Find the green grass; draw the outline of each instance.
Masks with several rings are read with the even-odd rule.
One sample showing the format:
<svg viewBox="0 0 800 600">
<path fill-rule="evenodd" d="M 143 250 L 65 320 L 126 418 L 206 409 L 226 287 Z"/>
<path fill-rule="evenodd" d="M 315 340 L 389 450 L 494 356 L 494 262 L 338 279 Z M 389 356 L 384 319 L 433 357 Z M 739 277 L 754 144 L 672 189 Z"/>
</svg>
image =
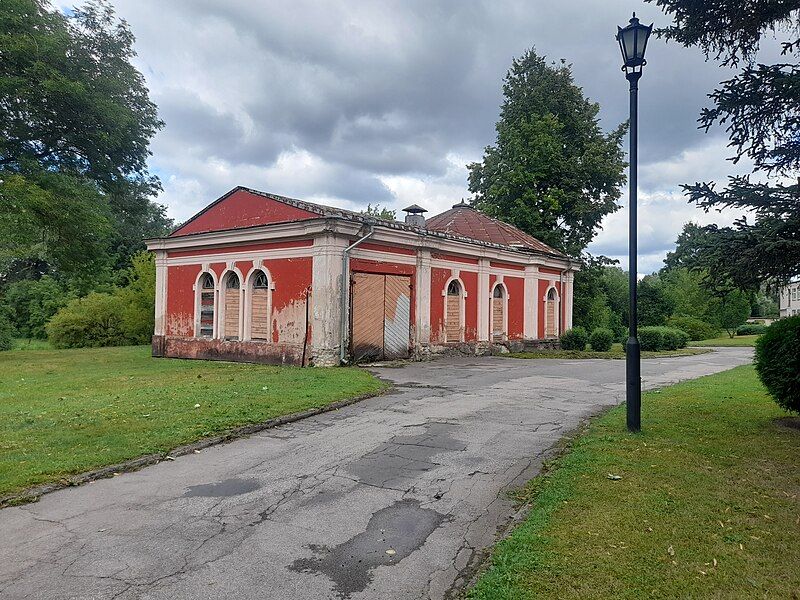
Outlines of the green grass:
<svg viewBox="0 0 800 600">
<path fill-rule="evenodd" d="M 625 353 L 622 344 L 615 343 L 610 351 L 606 352 L 599 352 L 590 350 L 580 351 L 554 350 L 542 350 L 527 352 L 514 352 L 504 355 L 512 358 L 527 359 L 625 359 Z M 708 352 L 708 350 L 693 348 L 683 348 L 683 349 L 659 351 L 658 352 L 648 351 L 642 351 L 640 356 L 644 359 L 678 356 L 689 356 Z"/>
<path fill-rule="evenodd" d="M 620 406 L 593 421 L 572 443 L 567 453 L 555 460 L 548 471 L 520 491 L 520 499 L 533 505 L 524 522 L 494 550 L 490 565 L 468 597 L 493 600 L 543 598 L 797 598 L 800 593 L 800 524 L 798 501 L 800 497 L 800 431 L 774 422 L 784 414 L 767 396 L 751 365 L 645 394 L 643 401 L 643 433 L 633 436 L 625 433 L 625 408 Z M 612 481 L 607 474 L 622 476 Z"/>
<path fill-rule="evenodd" d="M 736 336 L 732 339 L 727 335 L 721 337 L 710 339 L 690 342 L 690 345 L 696 347 L 711 347 L 715 346 L 720 347 L 751 347 L 755 345 L 755 340 L 760 336 L 756 335 L 750 335 Z"/>
<path fill-rule="evenodd" d="M 0 353 L 0 495 L 146 454 L 167 451 L 174 447 L 239 426 L 266 421 L 275 417 L 327 405 L 332 402 L 382 390 L 386 385 L 361 368 L 320 369 L 151 358 L 149 346 L 93 349 L 24 351 Z"/>
<path fill-rule="evenodd" d="M 28 338 L 15 338 L 11 349 L 12 351 L 25 350 L 41 350 L 52 349 L 52 347 L 47 340 L 43 340 Z"/>
</svg>

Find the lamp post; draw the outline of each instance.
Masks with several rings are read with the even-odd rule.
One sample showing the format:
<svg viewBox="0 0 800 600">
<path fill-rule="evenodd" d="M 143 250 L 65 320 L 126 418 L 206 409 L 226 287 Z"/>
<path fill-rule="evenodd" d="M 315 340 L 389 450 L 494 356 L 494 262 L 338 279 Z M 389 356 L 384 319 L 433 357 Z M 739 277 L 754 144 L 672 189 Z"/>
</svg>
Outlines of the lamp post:
<svg viewBox="0 0 800 600">
<path fill-rule="evenodd" d="M 638 82 L 642 74 L 642 69 L 646 62 L 644 57 L 647 42 L 653 26 L 642 26 L 634 14 L 626 28 L 618 28 L 617 39 L 622 53 L 624 70 L 630 85 L 630 154 L 629 203 L 629 337 L 626 344 L 626 391 L 627 429 L 633 433 L 639 432 L 641 428 L 641 378 L 640 347 L 638 339 L 637 308 L 637 184 L 638 140 Z"/>
</svg>

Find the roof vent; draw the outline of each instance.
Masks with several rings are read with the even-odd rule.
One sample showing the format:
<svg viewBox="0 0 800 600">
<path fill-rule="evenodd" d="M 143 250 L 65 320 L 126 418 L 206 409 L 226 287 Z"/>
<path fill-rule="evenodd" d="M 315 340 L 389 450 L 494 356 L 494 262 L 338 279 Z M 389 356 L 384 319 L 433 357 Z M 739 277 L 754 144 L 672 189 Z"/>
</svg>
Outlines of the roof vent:
<svg viewBox="0 0 800 600">
<path fill-rule="evenodd" d="M 453 209 L 462 208 L 471 208 L 473 207 L 462 198 L 460 202 L 452 206 Z"/>
<path fill-rule="evenodd" d="M 402 210 L 407 213 L 404 220 L 407 225 L 419 227 L 425 227 L 426 220 L 423 213 L 428 212 L 427 210 L 415 204 L 410 205 Z"/>
</svg>

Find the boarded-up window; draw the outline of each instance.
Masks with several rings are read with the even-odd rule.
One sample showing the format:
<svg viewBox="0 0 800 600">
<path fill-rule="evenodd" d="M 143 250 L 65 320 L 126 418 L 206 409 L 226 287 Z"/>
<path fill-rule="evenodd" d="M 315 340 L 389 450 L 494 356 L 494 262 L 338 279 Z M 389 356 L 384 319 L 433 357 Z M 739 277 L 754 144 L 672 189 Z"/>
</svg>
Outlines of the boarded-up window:
<svg viewBox="0 0 800 600">
<path fill-rule="evenodd" d="M 240 336 L 239 329 L 240 291 L 240 282 L 237 273 L 229 273 L 226 279 L 225 288 L 225 300 L 224 338 L 230 340 L 238 340 Z"/>
<path fill-rule="evenodd" d="M 269 282 L 265 272 L 258 270 L 252 280 L 251 315 L 251 338 L 255 340 L 268 340 L 270 336 L 269 293 Z"/>
<path fill-rule="evenodd" d="M 558 301 L 556 292 L 554 288 L 550 288 L 546 301 L 545 324 L 545 337 L 552 338 L 558 337 Z"/>
<path fill-rule="evenodd" d="M 505 306 L 504 289 L 502 285 L 498 285 L 494 288 L 492 302 L 492 335 L 495 340 L 502 340 L 506 332 L 504 330 L 504 314 Z"/>
<path fill-rule="evenodd" d="M 200 316 L 199 321 L 200 325 L 199 336 L 209 338 L 213 337 L 214 315 L 214 298 L 215 294 L 213 277 L 208 273 L 205 273 L 200 280 Z"/>
<path fill-rule="evenodd" d="M 457 342 L 461 341 L 461 321 L 462 291 L 461 286 L 457 280 L 452 280 L 448 286 L 446 300 L 446 314 L 445 333 L 447 342 Z"/>
<path fill-rule="evenodd" d="M 354 273 L 352 282 L 351 346 L 353 361 L 375 360 L 407 357 L 409 352 L 410 326 L 410 277 L 406 276 L 360 273 Z"/>
</svg>

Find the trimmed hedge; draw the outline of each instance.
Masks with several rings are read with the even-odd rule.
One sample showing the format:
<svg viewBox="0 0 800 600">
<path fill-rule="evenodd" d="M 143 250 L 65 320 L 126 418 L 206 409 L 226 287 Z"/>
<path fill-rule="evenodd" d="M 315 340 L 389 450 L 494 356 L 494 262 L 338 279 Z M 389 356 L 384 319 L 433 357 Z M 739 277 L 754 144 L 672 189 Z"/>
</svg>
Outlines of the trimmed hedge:
<svg viewBox="0 0 800 600">
<path fill-rule="evenodd" d="M 591 333 L 589 341 L 593 351 L 606 352 L 610 350 L 613 344 L 614 334 L 610 329 L 598 328 Z"/>
<path fill-rule="evenodd" d="M 638 336 L 641 350 L 648 351 L 674 350 L 685 347 L 689 340 L 689 335 L 683 331 L 679 329 L 668 327 L 641 327 L 638 331 Z"/>
<path fill-rule="evenodd" d="M 766 332 L 767 326 L 763 324 L 744 324 L 737 328 L 736 335 L 742 336 L 747 335 L 761 335 Z"/>
<path fill-rule="evenodd" d="M 718 332 L 716 327 L 702 320 L 695 317 L 683 316 L 672 316 L 667 321 L 667 326 L 681 330 L 689 335 L 689 339 L 694 341 L 715 338 Z"/>
<path fill-rule="evenodd" d="M 562 334 L 560 338 L 561 348 L 564 350 L 572 350 L 583 351 L 585 348 L 588 341 L 588 335 L 585 329 L 580 326 L 576 326 Z"/>
<path fill-rule="evenodd" d="M 755 367 L 761 381 L 777 404 L 786 410 L 800 413 L 800 315 L 777 321 L 768 327 L 763 335 L 755 341 Z"/>
</svg>

